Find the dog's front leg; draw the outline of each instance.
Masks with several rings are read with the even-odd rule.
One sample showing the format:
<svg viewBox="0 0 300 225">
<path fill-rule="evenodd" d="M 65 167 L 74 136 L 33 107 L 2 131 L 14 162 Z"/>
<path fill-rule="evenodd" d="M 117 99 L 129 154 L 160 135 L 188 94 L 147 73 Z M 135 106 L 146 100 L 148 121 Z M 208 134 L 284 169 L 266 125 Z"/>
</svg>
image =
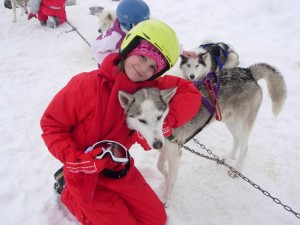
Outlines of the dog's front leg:
<svg viewBox="0 0 300 225">
<path fill-rule="evenodd" d="M 168 142 L 166 142 L 166 147 L 165 145 L 166 153 L 166 157 L 168 164 L 168 173 L 166 179 L 166 190 L 164 198 L 164 201 L 165 207 L 168 207 L 170 204 L 173 191 L 176 181 L 178 173 L 179 166 L 182 153 L 181 148 L 176 144 Z"/>
<path fill-rule="evenodd" d="M 166 182 L 168 174 L 167 168 L 166 165 L 166 160 L 163 149 L 161 150 L 160 151 L 159 157 L 157 163 L 157 168 L 162 175 L 164 176 L 165 182 Z"/>
<path fill-rule="evenodd" d="M 24 14 L 24 13 L 27 14 L 28 14 L 27 1 L 23 1 L 22 4 L 22 9 L 21 16 L 25 15 Z"/>
<path fill-rule="evenodd" d="M 11 0 L 11 4 L 13 13 L 13 21 L 11 22 L 15 23 L 16 21 L 16 6 L 17 8 L 16 4 L 16 0 Z"/>
</svg>

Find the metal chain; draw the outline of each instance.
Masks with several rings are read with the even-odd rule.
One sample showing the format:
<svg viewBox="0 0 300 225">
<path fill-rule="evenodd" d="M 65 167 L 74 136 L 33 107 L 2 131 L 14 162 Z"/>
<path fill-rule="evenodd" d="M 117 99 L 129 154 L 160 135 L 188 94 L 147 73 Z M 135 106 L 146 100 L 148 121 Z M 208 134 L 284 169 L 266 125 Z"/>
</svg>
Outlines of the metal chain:
<svg viewBox="0 0 300 225">
<path fill-rule="evenodd" d="M 289 206 L 284 204 L 277 198 L 272 196 L 270 193 L 263 189 L 258 185 L 229 165 L 223 160 L 220 160 L 220 158 L 212 152 L 212 151 L 205 147 L 205 145 L 200 143 L 197 139 L 193 138 L 194 142 L 199 145 L 202 149 L 206 150 L 208 154 L 212 155 L 213 157 L 208 156 L 198 152 L 192 149 L 187 146 L 183 145 L 180 145 L 186 150 L 187 150 L 196 155 L 210 160 L 215 161 L 219 164 L 221 164 L 227 167 L 228 168 L 238 176 L 250 184 L 255 188 L 258 190 L 260 190 L 265 196 L 269 197 L 277 204 L 281 205 L 287 211 L 293 213 L 299 220 L 300 218 L 300 214 L 296 212 Z"/>
</svg>

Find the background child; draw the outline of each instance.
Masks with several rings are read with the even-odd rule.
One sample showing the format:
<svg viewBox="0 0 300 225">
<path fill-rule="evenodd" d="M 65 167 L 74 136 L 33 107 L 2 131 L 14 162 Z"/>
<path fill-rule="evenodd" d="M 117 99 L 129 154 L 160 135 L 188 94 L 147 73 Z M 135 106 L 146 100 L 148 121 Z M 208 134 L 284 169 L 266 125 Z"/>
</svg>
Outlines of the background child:
<svg viewBox="0 0 300 225">
<path fill-rule="evenodd" d="M 51 28 L 57 28 L 57 26 L 65 22 L 67 19 L 65 7 L 66 0 L 32 0 L 30 10 L 30 12 L 28 16 L 28 20 L 29 20 L 33 17 L 37 18 L 40 22 L 41 25 L 44 26 L 48 23 Z"/>
<path fill-rule="evenodd" d="M 142 0 L 121 0 L 116 9 L 116 14 L 117 18 L 114 23 L 112 28 L 109 29 L 105 32 L 97 37 L 96 41 L 91 46 L 92 50 L 92 54 L 96 61 L 99 67 L 105 57 L 111 53 L 117 53 L 124 38 L 128 31 L 132 29 L 136 25 L 140 22 L 150 19 L 150 10 L 148 5 Z M 197 53 L 190 51 L 185 51 L 181 46 L 180 54 L 188 58 L 192 57 L 195 58 Z"/>
<path fill-rule="evenodd" d="M 108 55 L 112 53 L 117 53 L 126 34 L 131 28 L 140 22 L 146 20 L 150 19 L 150 10 L 147 4 L 142 0 L 121 0 L 116 9 L 117 18 L 114 22 L 113 27 L 109 29 L 98 37 L 91 47 L 93 56 L 98 64 L 99 65 L 101 64 L 104 58 Z"/>
</svg>

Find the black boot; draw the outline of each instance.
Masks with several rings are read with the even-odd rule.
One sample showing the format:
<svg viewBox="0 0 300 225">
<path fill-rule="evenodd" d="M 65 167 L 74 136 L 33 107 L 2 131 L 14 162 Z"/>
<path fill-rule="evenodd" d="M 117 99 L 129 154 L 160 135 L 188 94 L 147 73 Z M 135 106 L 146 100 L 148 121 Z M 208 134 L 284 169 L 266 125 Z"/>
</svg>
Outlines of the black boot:
<svg viewBox="0 0 300 225">
<path fill-rule="evenodd" d="M 56 172 L 55 171 L 54 177 L 56 181 L 54 184 L 54 189 L 58 194 L 62 194 L 63 189 L 65 185 L 65 183 L 63 171 L 63 167 L 61 168 Z"/>
<path fill-rule="evenodd" d="M 11 0 L 4 0 L 4 6 L 9 9 L 12 9 Z"/>
<path fill-rule="evenodd" d="M 49 16 L 47 21 L 50 27 L 51 28 L 56 29 L 58 26 L 58 22 L 59 24 L 58 18 L 54 16 Z"/>
</svg>

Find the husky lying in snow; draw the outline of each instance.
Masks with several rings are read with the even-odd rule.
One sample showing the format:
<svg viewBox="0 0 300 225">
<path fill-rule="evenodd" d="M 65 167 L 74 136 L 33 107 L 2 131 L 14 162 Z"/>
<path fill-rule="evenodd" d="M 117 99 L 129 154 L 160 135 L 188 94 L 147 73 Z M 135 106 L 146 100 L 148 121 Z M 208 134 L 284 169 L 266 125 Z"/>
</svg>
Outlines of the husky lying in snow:
<svg viewBox="0 0 300 225">
<path fill-rule="evenodd" d="M 16 11 L 17 5 L 21 6 L 21 16 L 23 16 L 25 11 L 25 14 L 28 14 L 28 8 L 27 10 L 28 1 L 30 0 L 10 0 L 11 2 L 12 9 L 13 13 L 13 22 L 15 23 L 17 20 L 16 15 Z"/>
<path fill-rule="evenodd" d="M 272 101 L 273 114 L 277 116 L 281 110 L 285 101 L 287 93 L 284 79 L 280 72 L 273 67 L 267 64 L 259 63 L 246 68 L 242 68 L 222 69 L 219 73 L 221 87 L 218 96 L 218 100 L 223 118 L 223 122 L 231 133 L 234 141 L 231 152 L 228 156 L 232 160 L 236 159 L 236 163 L 233 167 L 240 172 L 247 151 L 248 139 L 263 98 L 262 90 L 257 81 L 261 79 L 265 79 L 267 84 L 268 92 Z M 168 206 L 173 188 L 176 180 L 181 154 L 181 148 L 176 144 L 164 139 L 162 132 L 162 122 L 166 116 L 168 111 L 168 106 L 166 106 L 176 92 L 176 88 L 174 89 L 159 90 L 155 88 L 139 89 L 135 94 L 129 94 L 122 91 L 119 92 L 119 99 L 121 106 L 125 109 L 127 116 L 127 124 L 129 128 L 140 132 L 145 138 L 151 147 L 159 146 L 163 146 L 160 150 L 160 154 L 157 165 L 159 171 L 164 175 L 166 183 L 166 190 L 164 198 L 165 205 Z M 191 121 L 173 131 L 175 136 L 180 142 L 184 143 L 196 134 L 199 129 L 203 127 L 211 115 L 206 107 L 202 104 L 198 113 Z M 208 99 L 208 95 L 207 91 L 204 86 L 199 86 L 199 91 Z M 231 178 L 236 176 L 235 172 L 229 171 Z M 167 160 L 168 166 L 163 166 Z M 140 123 L 141 119 L 146 122 Z M 161 116 L 160 120 L 156 119 Z"/>
<path fill-rule="evenodd" d="M 237 54 L 231 46 L 222 42 L 217 43 L 205 43 L 194 49 L 192 51 L 196 52 L 198 56 L 195 59 L 191 58 L 186 58 L 182 56 L 181 57 L 180 69 L 182 73 L 184 78 L 192 81 L 200 79 L 210 72 L 214 71 L 217 72 L 223 68 L 230 69 L 236 67 L 239 63 Z"/>
<path fill-rule="evenodd" d="M 100 13 L 96 13 L 96 14 L 98 17 L 98 31 L 99 33 L 103 33 L 112 27 L 116 18 L 116 15 L 114 11 L 110 10 L 105 10 L 105 9 Z"/>
</svg>

